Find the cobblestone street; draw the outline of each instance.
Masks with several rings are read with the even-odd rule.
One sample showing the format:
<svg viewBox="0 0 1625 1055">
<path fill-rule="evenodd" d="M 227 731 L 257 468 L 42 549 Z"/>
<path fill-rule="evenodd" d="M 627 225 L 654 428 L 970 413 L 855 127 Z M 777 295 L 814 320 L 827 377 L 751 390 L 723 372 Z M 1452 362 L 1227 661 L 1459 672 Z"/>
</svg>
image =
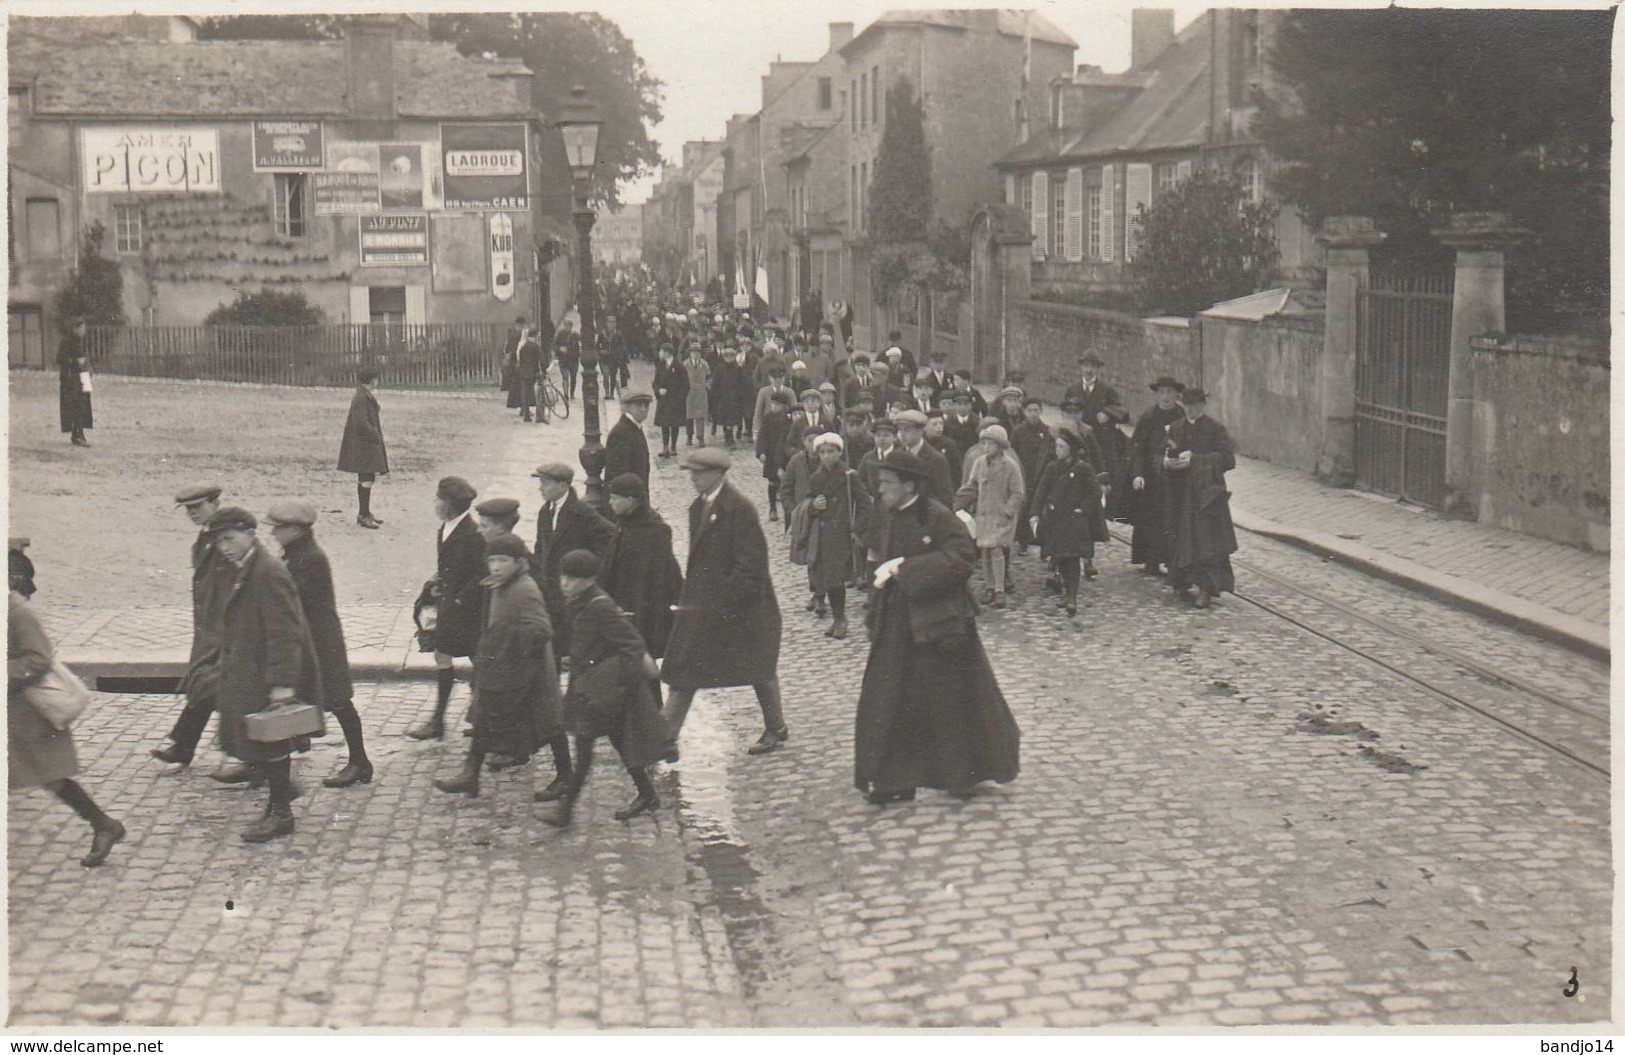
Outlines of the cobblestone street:
<svg viewBox="0 0 1625 1055">
<path fill-rule="evenodd" d="M 1446 1024 L 1601 1021 L 1610 1010 L 1612 880 L 1607 777 L 1417 683 L 1415 677 L 1606 766 L 1608 667 L 1272 541 L 1243 533 L 1236 574 L 1243 594 L 1316 629 L 1320 637 L 1238 596 L 1198 613 L 1126 564 L 1127 546 L 1108 544 L 1073 622 L 1042 592 L 1037 555 L 1019 559 L 1013 606 L 980 618 L 985 645 L 1023 733 L 1021 778 L 963 801 L 928 791 L 912 803 L 872 808 L 852 788 L 852 724 L 867 648 L 862 634 L 836 643 L 804 608 L 805 582 L 775 524 L 768 526 L 785 629 L 781 672 L 791 741 L 777 754 L 746 757 L 760 723 L 749 689 L 702 693 L 684 733 L 683 761 L 657 773 L 663 808 L 626 824 L 610 819 L 632 790 L 606 744 L 572 830 L 557 832 L 536 820 L 530 792 L 552 778 L 547 760 L 491 777 L 479 800 L 454 799 L 429 785 L 459 762 L 461 741 L 414 743 L 403 732 L 432 706 L 432 682 L 396 679 L 357 686 L 378 779 L 340 792 L 319 785 L 343 758 L 337 731 L 296 763 L 298 833 L 261 848 L 238 841 L 264 794 L 223 789 L 197 769 L 172 777 L 148 757 L 179 706 L 172 695 L 101 696 L 77 729 L 84 783 L 131 831 L 104 869 L 77 865 L 89 836 L 60 803 L 37 791 L 12 796 L 9 824 L 11 1023 L 325 1027 L 1158 1026 Z M 529 538 L 538 502 L 528 469 L 544 457 L 574 458 L 580 420 L 515 430 L 477 486 L 523 499 Z M 651 497 L 685 547 L 689 480 L 668 461 L 658 464 Z M 1567 702 L 1563 709 L 1482 675 L 1451 656 L 1509 671 Z M 763 480 L 742 448 L 732 478 L 766 513 Z M 374 647 L 392 632 L 382 610 L 351 641 Z M 448 404 L 448 413 L 499 415 L 494 402 Z M 335 562 L 339 582 L 361 570 Z M 1563 997 L 1573 967 L 1581 990 Z"/>
</svg>

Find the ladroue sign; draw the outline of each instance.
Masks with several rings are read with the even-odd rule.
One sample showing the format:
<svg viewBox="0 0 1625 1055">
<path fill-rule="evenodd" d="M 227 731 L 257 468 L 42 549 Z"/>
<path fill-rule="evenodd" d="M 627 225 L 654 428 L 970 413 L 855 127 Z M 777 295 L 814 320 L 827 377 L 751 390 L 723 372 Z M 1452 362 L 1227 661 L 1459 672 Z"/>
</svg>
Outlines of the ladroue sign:
<svg viewBox="0 0 1625 1055">
<path fill-rule="evenodd" d="M 445 209 L 458 210 L 525 210 L 529 208 L 528 183 L 528 146 L 526 125 L 520 124 L 442 124 L 441 133 Z"/>
<path fill-rule="evenodd" d="M 429 261 L 427 214 L 414 214 L 364 215 L 359 217 L 359 240 L 360 262 L 361 266 L 410 266 L 427 265 Z"/>
<path fill-rule="evenodd" d="M 324 165 L 323 125 L 320 121 L 289 121 L 254 121 L 253 126 L 254 167 L 256 171 L 309 171 L 322 169 Z"/>
</svg>

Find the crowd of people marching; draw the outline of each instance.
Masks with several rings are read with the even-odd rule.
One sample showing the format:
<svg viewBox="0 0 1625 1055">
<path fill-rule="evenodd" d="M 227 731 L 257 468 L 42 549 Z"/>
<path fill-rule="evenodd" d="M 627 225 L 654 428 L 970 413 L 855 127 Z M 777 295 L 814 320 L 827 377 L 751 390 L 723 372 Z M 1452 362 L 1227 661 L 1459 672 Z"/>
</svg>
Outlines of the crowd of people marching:
<svg viewBox="0 0 1625 1055">
<path fill-rule="evenodd" d="M 1236 547 L 1224 481 L 1235 451 L 1222 425 L 1205 414 L 1205 393 L 1168 376 L 1149 382 L 1157 401 L 1124 433 L 1129 414 L 1095 354 L 1083 354 L 1056 424 L 1044 418 L 1045 402 L 1010 376 L 990 404 L 966 370 L 948 371 L 940 353 L 922 368 L 894 331 L 878 356 L 855 351 L 839 320 L 789 330 L 716 309 L 639 306 L 632 327 L 605 326 L 605 369 L 615 371 L 622 414 L 605 443 L 607 503 L 597 510 L 576 493 L 573 467 L 556 461 L 538 465 L 534 544 L 518 536 L 525 503 L 447 476 L 436 487 L 436 568 L 414 604 L 420 648 L 436 658 L 435 709 L 407 736 L 443 740 L 460 658 L 472 661 L 464 765 L 433 783 L 443 792 L 478 797 L 483 774 L 523 765 L 547 747 L 553 779 L 534 794 L 549 825 L 569 827 L 599 739 L 609 739 L 636 790 L 620 821 L 660 807 L 650 767 L 679 762 L 678 735 L 700 690 L 750 685 L 764 724 L 750 755 L 778 752 L 790 737 L 778 673 L 782 618 L 760 512 L 728 479 L 743 448 L 767 481 L 767 515 L 793 563 L 807 568 L 805 610 L 830 618 L 826 637 L 847 638 L 849 598 L 863 592 L 870 652 L 856 709 L 855 786 L 874 804 L 912 799 L 920 786 L 968 797 L 978 785 L 1016 778 L 1020 735 L 976 632 L 979 604 L 1002 609 L 1015 586 L 1011 561 L 1037 547 L 1059 607 L 1071 618 L 1113 518 L 1133 525 L 1130 560 L 1203 608 L 1234 586 L 1229 557 Z M 188 767 L 214 714 L 228 763 L 210 777 L 269 789 L 264 813 L 241 836 L 260 843 L 294 833 L 292 758 L 335 721 L 346 739 L 347 763 L 322 783 L 340 789 L 373 781 L 329 565 L 316 537 L 317 510 L 305 501 L 278 501 L 260 519 L 207 484 L 175 496 L 198 531 L 191 548 L 194 635 L 179 713 L 158 761 Z M 28 610 L 34 570 L 14 540 L 8 668 L 11 787 L 47 786 L 92 824 L 93 847 L 83 864 L 100 865 L 125 833 L 76 782 L 71 732 L 38 719 L 28 696 L 52 670 L 49 643 Z M 375 475 L 388 470 L 377 404 L 364 373 L 353 400 L 338 467 L 358 475 L 359 524 L 378 527 L 367 500 Z M 519 319 L 506 354 L 510 403 L 528 414 L 540 368 L 579 357 L 579 338 L 566 326 L 544 341 Z M 676 458 L 692 484 L 686 563 L 677 561 L 671 528 L 650 501 L 650 471 Z M 632 389 L 626 365 L 640 347 L 654 350 L 653 391 Z M 644 426 L 652 408 L 661 443 L 652 453 Z"/>
</svg>

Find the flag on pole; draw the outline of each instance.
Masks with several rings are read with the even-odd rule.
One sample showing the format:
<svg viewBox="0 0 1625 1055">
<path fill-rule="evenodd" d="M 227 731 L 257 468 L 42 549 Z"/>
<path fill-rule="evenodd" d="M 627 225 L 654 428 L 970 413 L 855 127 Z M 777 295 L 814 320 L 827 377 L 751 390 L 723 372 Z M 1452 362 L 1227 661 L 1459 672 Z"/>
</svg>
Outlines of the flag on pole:
<svg viewBox="0 0 1625 1055">
<path fill-rule="evenodd" d="M 767 270 L 764 265 L 758 263 L 755 278 L 755 294 L 766 305 L 770 305 L 769 290 L 769 282 Z"/>
</svg>

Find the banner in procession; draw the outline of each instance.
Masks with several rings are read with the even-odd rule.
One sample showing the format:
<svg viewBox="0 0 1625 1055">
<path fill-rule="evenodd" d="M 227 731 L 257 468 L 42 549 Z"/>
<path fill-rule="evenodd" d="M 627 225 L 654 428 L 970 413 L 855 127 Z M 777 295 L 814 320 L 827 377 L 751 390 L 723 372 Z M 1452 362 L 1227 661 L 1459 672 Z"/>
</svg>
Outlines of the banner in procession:
<svg viewBox="0 0 1625 1055">
<path fill-rule="evenodd" d="M 360 262 L 361 266 L 416 266 L 429 264 L 428 231 L 427 213 L 411 214 L 365 215 L 359 217 L 359 240 Z"/>
<path fill-rule="evenodd" d="M 312 174 L 313 210 L 316 215 L 352 215 L 377 213 L 381 211 L 378 144 L 337 141 L 327 145 L 327 170 Z"/>
<path fill-rule="evenodd" d="M 313 171 L 324 168 L 323 124 L 319 121 L 254 121 L 253 126 L 254 171 Z"/>
<path fill-rule="evenodd" d="M 218 132 L 210 128 L 88 127 L 81 132 L 82 183 L 86 193 L 166 192 L 171 193 L 220 193 L 222 189 Z"/>
<path fill-rule="evenodd" d="M 474 124 L 440 125 L 445 208 L 459 210 L 527 210 L 529 206 L 528 181 L 528 142 L 526 125 L 517 124 Z"/>
</svg>

